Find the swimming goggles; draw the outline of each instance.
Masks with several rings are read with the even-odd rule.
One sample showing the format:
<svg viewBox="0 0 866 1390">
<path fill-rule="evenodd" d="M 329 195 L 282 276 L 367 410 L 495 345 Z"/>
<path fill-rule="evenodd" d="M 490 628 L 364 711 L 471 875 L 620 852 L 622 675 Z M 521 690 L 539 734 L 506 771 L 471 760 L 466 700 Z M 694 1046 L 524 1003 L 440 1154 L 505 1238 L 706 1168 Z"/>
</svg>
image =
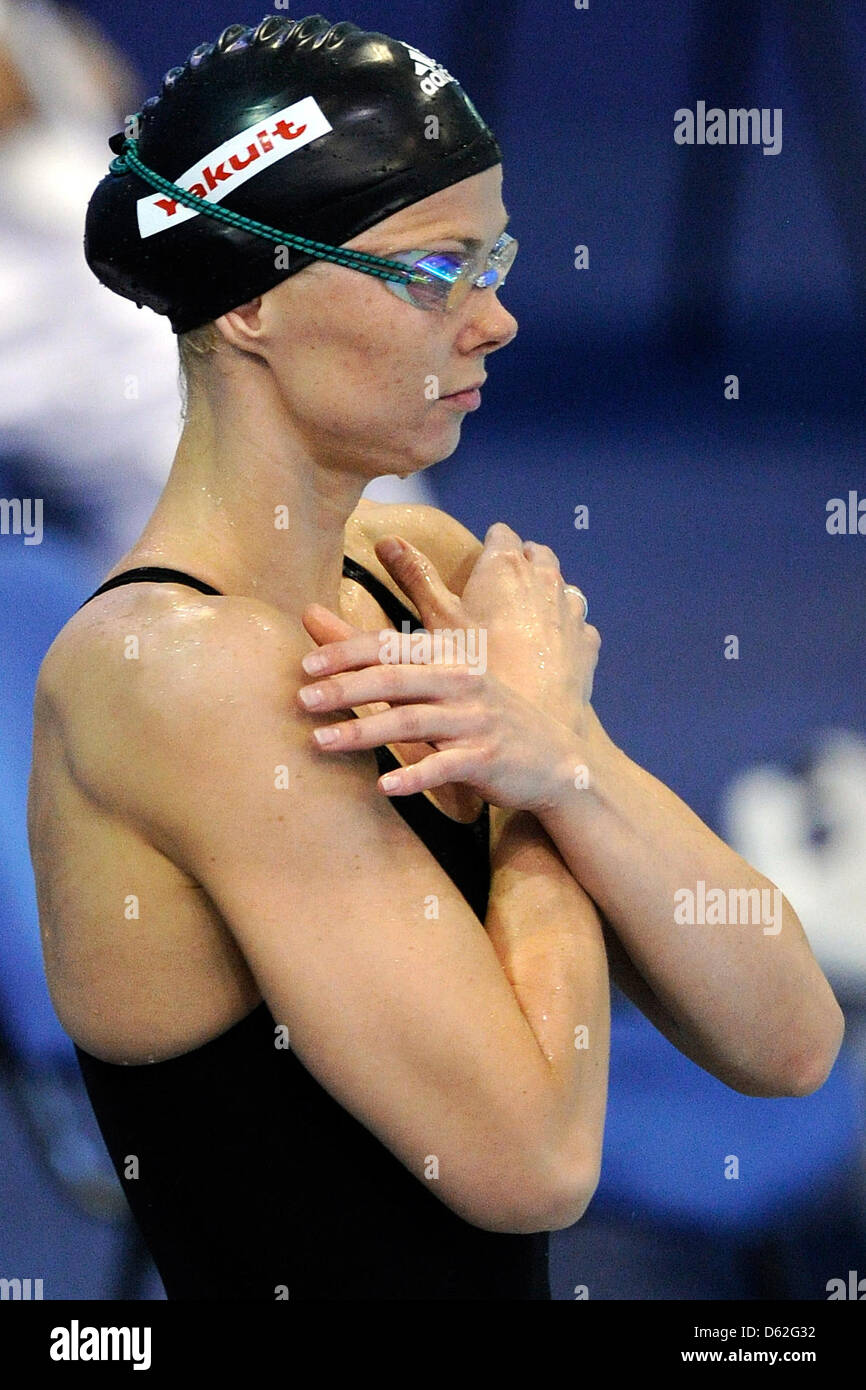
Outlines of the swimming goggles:
<svg viewBox="0 0 866 1390">
<path fill-rule="evenodd" d="M 396 253 L 391 259 L 407 265 L 413 273 L 412 281 L 386 280 L 386 286 L 401 298 L 423 309 L 454 310 L 463 303 L 472 288 L 502 287 L 516 255 L 519 242 L 504 231 L 487 257 L 415 250 Z"/>
<path fill-rule="evenodd" d="M 281 247 L 294 247 L 317 259 L 323 259 L 379 278 L 399 297 L 421 309 L 450 311 L 462 304 L 472 288 L 501 287 L 516 255 L 518 244 L 515 238 L 503 232 L 487 257 L 415 250 L 400 252 L 388 258 L 344 247 L 338 247 L 279 230 L 200 197 L 149 168 L 138 156 L 138 140 L 126 138 L 121 155 L 110 164 L 110 173 L 120 176 L 132 171 L 150 185 L 184 206 L 275 242 Z"/>
</svg>

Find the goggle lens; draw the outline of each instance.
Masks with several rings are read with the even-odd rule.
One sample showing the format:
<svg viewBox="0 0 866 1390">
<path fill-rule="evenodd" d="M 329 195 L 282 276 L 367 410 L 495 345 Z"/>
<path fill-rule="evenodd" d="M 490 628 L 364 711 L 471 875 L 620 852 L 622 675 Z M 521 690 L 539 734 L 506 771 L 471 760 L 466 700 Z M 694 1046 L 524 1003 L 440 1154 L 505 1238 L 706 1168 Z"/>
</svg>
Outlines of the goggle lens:
<svg viewBox="0 0 866 1390">
<path fill-rule="evenodd" d="M 484 288 L 503 284 L 514 260 L 518 247 L 516 239 L 504 233 L 483 263 L 476 257 L 468 258 L 455 253 L 426 253 L 415 251 L 399 253 L 389 258 L 405 264 L 422 278 L 412 282 L 384 281 L 391 289 L 401 297 L 423 309 L 453 310 L 462 304 L 473 287 Z"/>
<path fill-rule="evenodd" d="M 407 253 L 407 263 L 413 271 L 426 277 L 413 282 L 388 282 L 395 288 L 404 290 L 411 302 L 425 309 L 436 309 L 450 304 L 455 288 L 459 283 L 465 267 L 464 259 L 455 255 L 431 253 L 412 260 L 418 253 Z"/>
</svg>

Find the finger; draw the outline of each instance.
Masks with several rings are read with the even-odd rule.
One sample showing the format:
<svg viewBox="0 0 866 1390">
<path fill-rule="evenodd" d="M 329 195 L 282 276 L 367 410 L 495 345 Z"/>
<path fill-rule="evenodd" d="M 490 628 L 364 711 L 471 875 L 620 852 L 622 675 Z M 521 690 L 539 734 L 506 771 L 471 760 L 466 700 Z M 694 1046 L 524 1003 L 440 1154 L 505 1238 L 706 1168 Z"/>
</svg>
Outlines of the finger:
<svg viewBox="0 0 866 1390">
<path fill-rule="evenodd" d="M 297 693 L 298 702 L 303 708 L 316 714 L 383 701 L 392 704 L 410 701 L 440 701 L 461 696 L 469 692 L 474 696 L 477 692 L 478 677 L 466 667 L 397 664 L 382 666 L 371 666 L 301 686 Z"/>
<path fill-rule="evenodd" d="M 302 661 L 302 666 L 308 673 L 327 674 L 339 671 L 371 666 L 381 663 L 392 663 L 392 651 L 402 651 L 401 636 L 393 629 L 385 628 L 377 632 L 352 629 L 352 635 L 342 639 L 323 643 L 315 653 L 309 653 Z"/>
<path fill-rule="evenodd" d="M 389 796 L 408 795 L 456 782 L 464 781 L 471 766 L 471 750 L 461 749 L 441 750 L 426 756 L 416 763 L 406 767 L 401 767 L 380 777 L 378 781 L 379 788 Z"/>
<path fill-rule="evenodd" d="M 503 550 L 510 549 L 519 551 L 522 547 L 523 543 L 519 535 L 504 522 L 495 522 L 486 530 L 484 542 L 485 549 L 492 549 Z"/>
<path fill-rule="evenodd" d="M 477 726 L 477 714 L 461 706 L 451 705 L 409 704 L 380 713 L 323 726 L 313 730 L 313 738 L 316 745 L 324 751 L 342 753 L 371 749 L 388 743 L 427 742 L 457 737 L 475 730 Z"/>
<path fill-rule="evenodd" d="M 307 631 L 317 643 L 332 642 L 353 636 L 363 630 L 346 622 L 331 610 L 322 605 L 314 603 L 307 606 L 302 615 L 302 623 Z"/>
<path fill-rule="evenodd" d="M 531 541 L 526 541 L 523 546 L 523 552 L 526 558 L 546 567 L 553 569 L 556 574 L 560 574 L 560 568 L 558 556 L 549 546 Z"/>
<path fill-rule="evenodd" d="M 309 653 L 302 661 L 303 668 L 309 672 L 325 673 L 375 664 L 381 659 L 381 653 L 386 650 L 385 639 L 390 630 L 386 629 L 376 632 L 353 629 L 350 636 L 324 642 L 315 653 Z"/>
<path fill-rule="evenodd" d="M 457 617 L 460 611 L 460 600 L 447 586 L 429 557 L 403 538 L 396 535 L 382 538 L 374 547 L 377 557 L 414 604 L 426 628 L 442 625 L 443 620 Z"/>
</svg>

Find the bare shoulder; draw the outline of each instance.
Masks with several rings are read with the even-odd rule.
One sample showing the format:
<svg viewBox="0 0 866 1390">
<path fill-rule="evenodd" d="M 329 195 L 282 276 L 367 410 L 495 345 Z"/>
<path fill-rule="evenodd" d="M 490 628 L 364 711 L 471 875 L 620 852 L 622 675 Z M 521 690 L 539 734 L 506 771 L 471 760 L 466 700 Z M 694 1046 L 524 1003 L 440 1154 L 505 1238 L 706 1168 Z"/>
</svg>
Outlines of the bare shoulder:
<svg viewBox="0 0 866 1390">
<path fill-rule="evenodd" d="M 365 506 L 359 517 L 363 525 L 371 550 L 376 541 L 392 533 L 403 537 L 429 557 L 448 586 L 455 593 L 460 593 L 483 547 L 483 542 L 452 515 L 430 504 L 414 503 L 378 503 L 361 498 Z"/>
<path fill-rule="evenodd" d="M 301 659 L 312 643 L 300 622 L 262 600 L 231 596 L 207 597 L 178 584 L 121 586 L 75 614 L 57 636 L 42 663 L 36 690 L 36 717 L 47 715 L 61 728 L 71 772 L 98 801 L 107 788 L 116 796 L 124 782 L 118 774 L 147 766 L 157 748 L 176 760 L 179 769 L 224 732 L 227 711 L 255 718 L 256 707 L 275 700 L 290 674 L 298 683 Z"/>
<path fill-rule="evenodd" d="M 223 676 L 230 685 L 243 683 L 245 661 L 282 656 L 288 659 L 309 648 L 311 640 L 300 621 L 264 600 L 239 596 L 205 596 L 182 584 L 163 583 L 156 585 L 127 585 L 100 596 L 98 607 L 84 607 L 67 622 L 45 655 L 39 677 L 41 685 L 56 687 L 58 682 L 73 694 L 89 682 L 110 688 L 120 679 L 125 691 L 146 696 L 161 682 L 169 681 L 179 697 L 188 683 L 194 687 L 200 674 Z"/>
</svg>

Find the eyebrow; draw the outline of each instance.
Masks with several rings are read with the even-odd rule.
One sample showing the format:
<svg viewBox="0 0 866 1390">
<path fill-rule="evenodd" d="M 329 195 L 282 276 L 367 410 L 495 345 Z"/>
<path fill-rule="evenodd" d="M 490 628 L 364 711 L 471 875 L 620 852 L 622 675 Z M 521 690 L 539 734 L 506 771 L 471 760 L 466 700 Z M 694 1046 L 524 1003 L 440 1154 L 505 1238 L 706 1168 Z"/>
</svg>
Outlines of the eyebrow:
<svg viewBox="0 0 866 1390">
<path fill-rule="evenodd" d="M 450 241 L 462 246 L 470 253 L 478 252 L 486 243 L 479 238 L 462 236 L 450 233 L 440 233 L 436 235 L 425 232 L 408 234 L 415 238 L 415 244 Z M 511 222 L 511 216 L 509 213 L 500 232 L 494 240 L 499 238 Z M 400 240 L 407 245 L 405 234 Z"/>
<path fill-rule="evenodd" d="M 480 239 L 472 237 L 464 237 L 446 234 L 435 237 L 431 237 L 430 240 L 434 240 L 453 241 L 465 247 L 468 251 L 473 252 L 479 251 L 486 243 Z M 511 222 L 511 215 L 509 214 L 496 240 L 501 236 Z"/>
</svg>

